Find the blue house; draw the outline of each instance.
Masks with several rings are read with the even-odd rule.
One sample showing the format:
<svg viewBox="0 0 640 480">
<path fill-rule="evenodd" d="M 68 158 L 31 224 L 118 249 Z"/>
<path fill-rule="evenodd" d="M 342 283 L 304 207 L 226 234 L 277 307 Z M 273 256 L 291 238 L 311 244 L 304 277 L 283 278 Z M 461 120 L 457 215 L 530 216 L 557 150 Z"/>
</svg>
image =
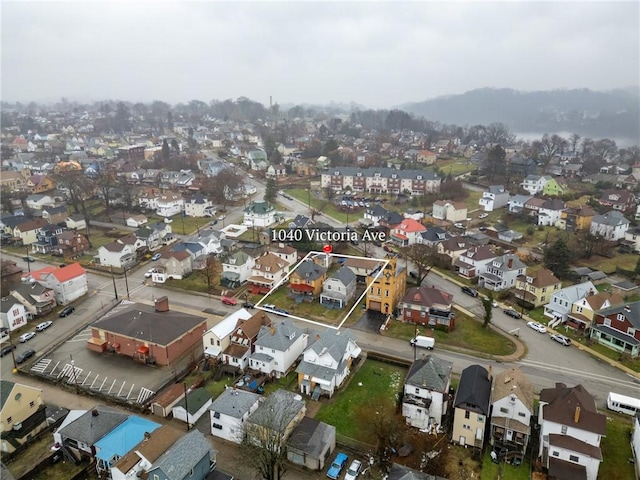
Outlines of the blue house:
<svg viewBox="0 0 640 480">
<path fill-rule="evenodd" d="M 179 439 L 173 446 L 168 449 L 156 460 L 148 471 L 148 480 L 205 480 L 215 468 L 216 453 L 204 436 L 199 430 L 194 430 Z"/>
</svg>

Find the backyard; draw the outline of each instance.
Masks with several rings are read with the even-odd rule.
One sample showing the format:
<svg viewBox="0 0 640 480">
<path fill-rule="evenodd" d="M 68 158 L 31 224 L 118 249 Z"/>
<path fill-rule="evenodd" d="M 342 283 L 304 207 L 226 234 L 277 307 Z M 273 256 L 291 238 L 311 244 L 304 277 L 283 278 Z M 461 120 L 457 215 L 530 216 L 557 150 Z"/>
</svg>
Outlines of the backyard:
<svg viewBox="0 0 640 480">
<path fill-rule="evenodd" d="M 630 436 L 632 429 L 632 423 L 629 417 L 616 414 L 607 411 L 607 431 L 605 436 L 601 439 L 601 447 L 603 460 L 600 466 L 597 478 L 609 480 L 621 480 L 634 478 L 634 466 L 628 461 L 632 456 L 630 444 Z"/>
</svg>

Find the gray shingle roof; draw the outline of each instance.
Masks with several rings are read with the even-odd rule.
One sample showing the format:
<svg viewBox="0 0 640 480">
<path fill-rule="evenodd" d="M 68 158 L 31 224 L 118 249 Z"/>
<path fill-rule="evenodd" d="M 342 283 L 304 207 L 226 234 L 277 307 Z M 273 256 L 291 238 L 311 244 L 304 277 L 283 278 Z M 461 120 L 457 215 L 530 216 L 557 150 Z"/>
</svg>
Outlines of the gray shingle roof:
<svg viewBox="0 0 640 480">
<path fill-rule="evenodd" d="M 87 412 L 68 425 L 59 430 L 60 435 L 64 438 L 69 438 L 90 446 L 94 444 L 118 425 L 127 419 L 129 415 L 104 406 L 98 405 Z"/>
<path fill-rule="evenodd" d="M 598 214 L 593 217 L 592 223 L 603 225 L 614 226 L 620 225 L 629 224 L 629 221 L 625 218 L 623 214 L 616 210 L 612 210 L 602 215 Z"/>
<path fill-rule="evenodd" d="M 259 331 L 257 340 L 253 343 L 256 347 L 261 346 L 265 348 L 272 349 L 282 352 L 286 351 L 303 333 L 303 330 L 295 326 L 291 320 L 286 319 L 273 324 L 272 327 L 262 326 Z"/>
<path fill-rule="evenodd" d="M 250 416 L 249 421 L 255 424 L 278 429 L 286 427 L 305 407 L 305 403 L 300 395 L 286 390 L 279 389 L 268 396 Z"/>
<path fill-rule="evenodd" d="M 209 407 L 209 411 L 217 412 L 238 419 L 242 418 L 261 397 L 260 395 L 242 390 L 236 389 L 228 388 L 219 395 Z"/>
<path fill-rule="evenodd" d="M 329 278 L 335 278 L 339 280 L 344 286 L 350 285 L 354 281 L 356 281 L 356 276 L 351 269 L 345 266 L 343 266 L 332 274 Z"/>
<path fill-rule="evenodd" d="M 191 469 L 197 465 L 205 455 L 211 456 L 213 450 L 203 434 L 198 430 L 193 430 L 182 437 L 159 458 L 153 465 L 149 471 L 149 478 L 153 478 L 153 471 L 158 468 L 166 475 L 169 480 L 182 480 L 187 477 Z"/>
<path fill-rule="evenodd" d="M 313 458 L 319 458 L 322 454 L 327 444 L 332 442 L 335 438 L 335 427 L 319 421 L 315 419 L 305 416 L 292 432 L 287 442 L 289 448 L 304 452 Z"/>
<path fill-rule="evenodd" d="M 174 406 L 185 408 L 185 404 L 188 408 L 188 413 L 192 415 L 196 413 L 200 408 L 212 398 L 211 394 L 207 390 L 203 388 L 196 388 L 187 394 L 186 402 L 184 398 Z"/>
<path fill-rule="evenodd" d="M 308 260 L 301 263 L 295 271 L 294 275 L 302 279 L 309 280 L 313 281 L 321 277 L 326 271 L 326 269 L 320 265 L 317 264 L 311 260 Z"/>
<path fill-rule="evenodd" d="M 362 177 L 372 177 L 378 172 L 382 178 L 392 178 L 392 175 L 396 175 L 400 179 L 417 179 L 418 176 L 421 176 L 423 180 L 436 180 L 441 178 L 432 171 L 420 170 L 398 170 L 391 168 L 367 168 L 345 167 L 336 167 L 330 169 L 327 173 L 332 175 L 337 173 L 342 176 L 356 176 L 360 173 Z"/>
<path fill-rule="evenodd" d="M 407 375 L 406 384 L 426 388 L 430 390 L 446 393 L 452 370 L 452 362 L 441 359 L 433 354 L 426 357 L 415 361 L 411 367 Z"/>
</svg>

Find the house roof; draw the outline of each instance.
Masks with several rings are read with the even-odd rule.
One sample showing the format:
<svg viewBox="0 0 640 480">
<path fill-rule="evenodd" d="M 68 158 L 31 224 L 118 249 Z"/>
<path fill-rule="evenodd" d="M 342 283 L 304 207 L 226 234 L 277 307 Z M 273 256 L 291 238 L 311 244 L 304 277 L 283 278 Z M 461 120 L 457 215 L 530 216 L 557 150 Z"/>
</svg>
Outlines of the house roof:
<svg viewBox="0 0 640 480">
<path fill-rule="evenodd" d="M 288 263 L 276 255 L 270 252 L 269 252 L 256 259 L 255 264 L 252 270 L 257 270 L 263 272 L 268 272 L 275 273 L 279 271 L 288 266 Z"/>
<path fill-rule="evenodd" d="M 491 391 L 491 382 L 488 371 L 483 367 L 479 365 L 471 365 L 463 370 L 455 397 L 454 402 L 454 407 L 473 411 L 488 416 Z"/>
<path fill-rule="evenodd" d="M 114 428 L 95 443 L 97 458 L 107 462 L 111 461 L 115 455 L 121 457 L 130 451 L 137 444 L 145 438 L 145 433 L 151 433 L 161 425 L 152 421 L 133 415 Z"/>
<path fill-rule="evenodd" d="M 525 375 L 517 368 L 512 368 L 501 372 L 494 377 L 492 388 L 492 403 L 508 396 L 513 395 L 520 399 L 527 409 L 531 412 L 533 411 L 534 393 L 533 385 Z"/>
<path fill-rule="evenodd" d="M 425 388 L 434 391 L 446 393 L 450 380 L 452 369 L 452 362 L 444 360 L 434 355 L 429 355 L 421 359 L 417 359 L 411 366 L 407 375 L 405 382 L 408 385 Z"/>
<path fill-rule="evenodd" d="M 206 324 L 206 318 L 175 311 L 156 312 L 154 306 L 138 303 L 123 302 L 117 307 L 92 324 L 93 327 L 143 341 L 151 342 L 163 346 L 168 345 L 181 337 L 190 330 L 202 324 Z"/>
<path fill-rule="evenodd" d="M 61 436 L 72 439 L 90 446 L 95 444 L 99 440 L 128 418 L 128 414 L 123 413 L 105 406 L 99 405 L 88 411 L 71 423 L 58 431 Z"/>
<path fill-rule="evenodd" d="M 198 430 L 194 429 L 182 437 L 176 442 L 159 457 L 149 470 L 149 477 L 152 478 L 154 469 L 159 469 L 166 475 L 168 480 L 182 480 L 188 476 L 191 469 L 194 468 L 201 459 L 206 456 L 210 456 L 213 449 L 202 433 Z"/>
<path fill-rule="evenodd" d="M 612 210 L 604 214 L 600 214 L 594 215 L 592 220 L 592 224 L 597 224 L 610 226 L 614 227 L 631 223 L 624 216 L 620 211 Z"/>
<path fill-rule="evenodd" d="M 171 404 L 177 399 L 183 395 L 184 395 L 184 385 L 180 383 L 175 383 L 170 386 L 157 396 L 154 398 L 153 403 L 158 405 L 162 407 L 166 407 Z"/>
<path fill-rule="evenodd" d="M 493 251 L 489 246 L 481 245 L 482 246 L 471 247 L 465 252 L 461 254 L 461 257 L 466 257 L 471 259 L 475 261 L 489 260 L 490 259 L 496 258 L 496 254 Z"/>
<path fill-rule="evenodd" d="M 38 219 L 34 220 L 27 220 L 16 225 L 14 228 L 17 228 L 21 232 L 26 232 L 36 230 L 48 224 L 45 219 Z"/>
<path fill-rule="evenodd" d="M 351 284 L 351 283 L 356 281 L 356 276 L 350 268 L 344 265 L 338 269 L 338 270 L 331 274 L 329 278 L 333 278 L 339 280 L 342 284 L 346 286 Z"/>
<path fill-rule="evenodd" d="M 396 228 L 409 233 L 418 232 L 422 232 L 426 230 L 425 226 L 419 222 L 411 218 L 407 218 L 402 221 Z"/>
<path fill-rule="evenodd" d="M 184 409 L 187 409 L 189 414 L 193 415 L 209 401 L 212 399 L 212 395 L 204 388 L 197 388 L 187 393 L 186 397 L 177 402 L 174 407 L 180 407 Z"/>
<path fill-rule="evenodd" d="M 126 474 L 130 470 L 141 461 L 140 455 L 152 463 L 156 461 L 162 453 L 163 453 L 181 437 L 183 433 L 168 425 L 163 425 L 149 433 L 151 434 L 144 438 L 119 460 L 111 466 Z M 176 384 L 181 388 L 183 386 Z"/>
<path fill-rule="evenodd" d="M 285 390 L 279 389 L 272 393 L 261 402 L 257 409 L 250 415 L 249 421 L 257 425 L 261 425 L 271 429 L 283 429 L 289 425 L 301 410 L 305 409 L 305 402 L 299 394 Z"/>
<path fill-rule="evenodd" d="M 443 242 L 448 240 L 452 238 L 451 234 L 441 227 L 435 226 L 431 226 L 421 233 L 422 238 L 427 241 L 432 243 L 435 242 Z"/>
<path fill-rule="evenodd" d="M 213 333 L 216 337 L 221 339 L 226 337 L 230 335 L 235 329 L 238 324 L 238 321 L 242 319 L 246 320 L 252 317 L 252 314 L 246 309 L 242 308 L 234 312 L 226 317 L 217 324 L 210 328 L 209 332 Z"/>
<path fill-rule="evenodd" d="M 4 313 L 8 313 L 16 304 L 22 305 L 20 303 L 17 299 L 10 295 L 3 297 L 0 300 L 0 312 Z"/>
<path fill-rule="evenodd" d="M 434 305 L 449 306 L 452 304 L 453 295 L 436 288 L 423 286 L 415 287 L 407 289 L 406 293 L 400 302 L 405 304 L 429 307 Z"/>
<path fill-rule="evenodd" d="M 256 404 L 262 397 L 258 394 L 239 389 L 231 388 L 226 388 L 213 402 L 209 407 L 209 410 L 215 412 L 239 419 L 249 412 L 252 406 Z"/>
<path fill-rule="evenodd" d="M 515 271 L 521 269 L 526 268 L 526 265 L 521 261 L 517 255 L 513 254 L 506 254 L 493 260 L 492 267 L 502 271 Z"/>
<path fill-rule="evenodd" d="M 606 317 L 614 315 L 622 315 L 632 324 L 635 329 L 640 329 L 640 302 L 634 302 L 623 305 L 619 305 L 610 307 L 599 311 L 598 316 Z"/>
<path fill-rule="evenodd" d="M 291 275 L 292 278 L 295 277 L 305 280 L 312 281 L 316 280 L 322 277 L 326 272 L 326 268 L 316 263 L 313 260 L 309 259 L 302 262 Z"/>
<path fill-rule="evenodd" d="M 126 246 L 126 245 L 117 241 L 113 241 L 111 242 L 101 246 L 101 248 L 104 248 L 108 251 L 113 252 L 121 252 Z"/>
<path fill-rule="evenodd" d="M 275 211 L 274 207 L 266 202 L 253 202 L 243 210 L 246 213 L 261 214 L 265 214 Z"/>
<path fill-rule="evenodd" d="M 518 280 L 522 281 L 537 288 L 548 287 L 556 284 L 560 284 L 561 282 L 553 273 L 553 272 L 547 269 L 542 269 L 537 271 L 529 273 L 526 275 L 522 275 L 518 276 Z M 531 281 L 529 282 L 529 278 Z"/>
<path fill-rule="evenodd" d="M 12 390 L 16 384 L 13 382 L 5 380 L 0 380 L 0 409 L 4 408 L 5 403 L 9 399 Z"/>
<path fill-rule="evenodd" d="M 570 425 L 576 428 L 587 431 L 596 433 L 600 435 L 606 435 L 606 415 L 598 413 L 594 397 L 581 385 L 569 388 L 564 383 L 556 383 L 555 388 L 542 389 L 540 393 L 540 401 L 545 403 L 542 416 L 544 420 L 564 425 Z M 575 421 L 577 416 L 579 421 Z"/>
<path fill-rule="evenodd" d="M 382 262 L 380 260 L 360 258 L 359 256 L 355 258 L 347 258 L 343 264 L 344 266 L 352 268 L 372 271 L 381 265 Z"/>
<path fill-rule="evenodd" d="M 555 434 L 549 434 L 549 445 L 554 446 L 573 451 L 578 453 L 585 454 L 592 458 L 602 460 L 602 453 L 600 448 L 578 439 L 569 435 Z"/>
<path fill-rule="evenodd" d="M 179 261 L 183 261 L 191 256 L 189 252 L 185 250 L 183 251 L 164 252 L 161 256 L 162 259 L 167 259 L 174 258 Z"/>
<path fill-rule="evenodd" d="M 327 444 L 332 444 L 332 441 L 335 437 L 335 427 L 319 421 L 313 418 L 305 416 L 302 419 L 291 433 L 287 441 L 288 447 L 305 453 L 312 458 L 320 458 Z"/>
<path fill-rule="evenodd" d="M 295 326 L 291 320 L 285 319 L 272 324 L 271 326 L 261 326 L 258 337 L 254 343 L 257 346 L 261 346 L 268 349 L 273 349 L 280 352 L 285 352 L 305 331 Z"/>
</svg>

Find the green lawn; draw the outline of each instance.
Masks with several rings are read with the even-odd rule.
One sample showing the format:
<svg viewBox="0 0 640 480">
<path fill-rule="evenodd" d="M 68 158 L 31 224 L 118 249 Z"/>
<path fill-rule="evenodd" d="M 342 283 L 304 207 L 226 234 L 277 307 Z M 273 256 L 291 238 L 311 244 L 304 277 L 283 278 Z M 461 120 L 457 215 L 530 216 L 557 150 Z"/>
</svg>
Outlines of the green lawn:
<svg viewBox="0 0 640 480">
<path fill-rule="evenodd" d="M 579 260 L 575 263 L 579 266 L 586 266 L 595 270 L 600 270 L 607 274 L 616 273 L 616 267 L 632 271 L 635 267 L 638 260 L 638 254 L 621 254 L 617 253 L 613 258 L 609 258 L 597 256 L 594 256 L 588 259 Z"/>
<path fill-rule="evenodd" d="M 462 157 L 449 160 L 437 160 L 436 165 L 439 169 L 442 175 L 445 176 L 450 173 L 455 176 L 475 170 L 475 165 L 471 164 L 466 158 Z"/>
<path fill-rule="evenodd" d="M 287 189 L 286 192 L 293 197 L 306 204 L 310 203 L 313 208 L 322 211 L 322 213 L 339 221 L 345 223 L 352 223 L 362 217 L 362 211 L 348 214 L 339 210 L 334 204 L 326 200 L 320 200 L 311 195 L 309 195 L 308 190 L 302 189 Z"/>
<path fill-rule="evenodd" d="M 528 480 L 530 477 L 530 467 L 527 461 L 518 467 L 517 467 L 504 463 L 496 464 L 491 461 L 490 456 L 490 452 L 488 449 L 483 458 L 481 473 L 481 480 L 496 480 L 500 479 L 507 480 Z"/>
<path fill-rule="evenodd" d="M 434 336 L 436 340 L 436 347 L 444 345 L 449 347 L 471 349 L 481 354 L 496 355 L 509 355 L 516 351 L 516 346 L 509 338 L 499 334 L 490 329 L 482 328 L 481 322 L 470 318 L 460 312 L 456 312 L 455 329 L 451 332 L 433 331 L 427 327 L 418 326 L 420 333 Z M 409 341 L 415 334 L 415 325 L 395 321 L 391 322 L 390 329 L 384 334 Z"/>
<path fill-rule="evenodd" d="M 634 470 L 633 465 L 629 463 L 628 459 L 632 457 L 630 443 L 630 433 L 632 429 L 631 417 L 627 417 L 607 412 L 608 419 L 606 436 L 601 439 L 601 447 L 603 460 L 600 466 L 597 478 L 609 480 L 622 480 L 634 478 Z"/>
<path fill-rule="evenodd" d="M 375 408 L 375 405 L 371 405 L 371 396 L 373 391 L 378 395 L 397 395 L 401 390 L 407 370 L 401 367 L 371 360 L 366 360 L 349 382 L 348 386 L 328 400 L 323 400 L 324 403 L 316 415 L 316 419 L 335 426 L 338 434 L 346 436 L 367 443 L 375 443 L 373 439 L 369 438 L 365 429 L 358 420 L 359 410 Z"/>
</svg>

